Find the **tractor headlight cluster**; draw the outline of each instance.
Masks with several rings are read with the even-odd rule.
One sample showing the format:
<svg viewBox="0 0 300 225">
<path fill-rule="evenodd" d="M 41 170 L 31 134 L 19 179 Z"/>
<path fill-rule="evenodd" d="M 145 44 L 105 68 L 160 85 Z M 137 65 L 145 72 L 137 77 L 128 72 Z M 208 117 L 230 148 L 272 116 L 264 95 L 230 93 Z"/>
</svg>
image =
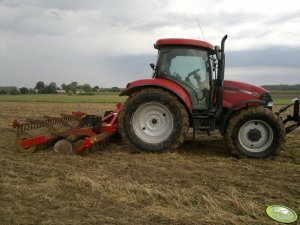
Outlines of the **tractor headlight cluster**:
<svg viewBox="0 0 300 225">
<path fill-rule="evenodd" d="M 270 92 L 265 92 L 265 93 L 261 95 L 260 100 L 261 100 L 265 101 L 268 108 L 272 109 L 273 105 L 273 100 L 271 95 Z"/>
</svg>

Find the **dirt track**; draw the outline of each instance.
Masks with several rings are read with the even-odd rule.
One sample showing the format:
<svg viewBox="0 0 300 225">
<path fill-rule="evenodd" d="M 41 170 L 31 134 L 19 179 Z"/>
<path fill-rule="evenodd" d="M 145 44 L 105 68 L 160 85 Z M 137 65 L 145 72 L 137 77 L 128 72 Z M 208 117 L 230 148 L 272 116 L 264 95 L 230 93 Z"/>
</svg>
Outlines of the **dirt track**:
<svg viewBox="0 0 300 225">
<path fill-rule="evenodd" d="M 283 204 L 293 208 L 300 216 L 300 129 L 289 135 L 285 146 L 277 158 L 260 160 L 248 159 L 236 159 L 229 154 L 222 137 L 216 133 L 209 137 L 200 134 L 197 141 L 188 141 L 177 152 L 162 154 L 135 154 L 128 148 L 117 143 L 108 144 L 103 150 L 83 156 L 55 154 L 50 149 L 25 157 L 17 153 L 14 148 L 14 130 L 8 127 L 8 121 L 17 118 L 25 118 L 30 116 L 57 115 L 61 112 L 67 113 L 78 108 L 78 104 L 26 103 L 8 103 L 0 102 L 0 129 L 1 133 L 0 144 L 0 224 L 211 224 L 266 224 L 279 224 L 269 219 L 265 214 L 265 208 L 271 204 Z M 114 104 L 81 104 L 81 110 L 100 114 L 104 111 L 112 108 Z"/>
</svg>

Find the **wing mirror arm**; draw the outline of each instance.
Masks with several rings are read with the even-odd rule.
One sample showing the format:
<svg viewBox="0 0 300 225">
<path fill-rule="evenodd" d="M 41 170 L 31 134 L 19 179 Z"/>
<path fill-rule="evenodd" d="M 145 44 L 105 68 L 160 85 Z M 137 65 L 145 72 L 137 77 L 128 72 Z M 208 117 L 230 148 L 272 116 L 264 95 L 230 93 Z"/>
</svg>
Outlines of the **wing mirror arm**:
<svg viewBox="0 0 300 225">
<path fill-rule="evenodd" d="M 154 63 L 150 63 L 150 67 L 154 70 L 155 70 L 155 64 Z"/>
</svg>

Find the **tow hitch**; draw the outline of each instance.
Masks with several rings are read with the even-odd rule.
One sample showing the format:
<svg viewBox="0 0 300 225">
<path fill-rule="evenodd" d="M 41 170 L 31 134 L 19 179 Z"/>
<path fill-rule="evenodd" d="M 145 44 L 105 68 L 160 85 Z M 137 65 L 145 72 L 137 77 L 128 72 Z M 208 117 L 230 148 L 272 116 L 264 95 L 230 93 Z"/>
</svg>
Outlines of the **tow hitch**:
<svg viewBox="0 0 300 225">
<path fill-rule="evenodd" d="M 285 119 L 282 120 L 282 123 L 285 125 L 289 122 L 291 121 L 296 122 L 290 125 L 285 128 L 287 134 L 294 130 L 300 126 L 299 106 L 299 99 L 297 98 L 293 99 L 291 104 L 281 107 L 280 109 L 276 114 L 282 118 L 280 115 L 280 114 L 284 112 L 288 109 L 293 106 L 293 115 L 287 115 Z"/>
</svg>

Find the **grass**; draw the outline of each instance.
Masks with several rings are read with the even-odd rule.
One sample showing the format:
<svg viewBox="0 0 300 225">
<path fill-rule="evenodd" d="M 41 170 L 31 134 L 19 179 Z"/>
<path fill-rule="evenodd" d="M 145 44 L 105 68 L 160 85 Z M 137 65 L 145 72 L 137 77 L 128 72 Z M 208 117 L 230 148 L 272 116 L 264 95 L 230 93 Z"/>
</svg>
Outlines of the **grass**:
<svg viewBox="0 0 300 225">
<path fill-rule="evenodd" d="M 119 93 L 115 92 L 101 92 L 99 93 L 95 93 L 95 95 L 77 95 L 55 94 L 40 94 L 18 95 L 0 95 L 0 102 L 47 102 L 68 103 L 112 103 L 123 102 L 126 100 L 126 96 L 122 97 L 119 96 Z M 296 98 L 300 98 L 300 91 L 272 91 L 271 93 L 273 97 L 275 104 L 280 105 L 285 105 L 291 103 L 291 99 Z"/>
<path fill-rule="evenodd" d="M 299 98 L 300 100 L 300 91 L 272 91 L 271 94 L 274 100 L 274 103 L 280 105 L 290 104 L 292 103 L 291 100 L 295 98 Z"/>
<path fill-rule="evenodd" d="M 292 103 L 291 99 L 274 99 L 274 104 L 277 105 L 287 105 Z"/>
<path fill-rule="evenodd" d="M 47 102 L 68 103 L 109 103 L 124 102 L 126 98 L 127 97 L 121 97 L 120 98 L 119 93 L 109 92 L 104 92 L 102 93 L 98 93 L 94 95 L 77 95 L 55 94 L 40 94 L 18 95 L 0 95 L 0 101 L 13 102 Z"/>
<path fill-rule="evenodd" d="M 300 95 L 300 90 L 278 90 L 274 91 L 271 91 L 272 94 L 291 94 Z"/>
</svg>

